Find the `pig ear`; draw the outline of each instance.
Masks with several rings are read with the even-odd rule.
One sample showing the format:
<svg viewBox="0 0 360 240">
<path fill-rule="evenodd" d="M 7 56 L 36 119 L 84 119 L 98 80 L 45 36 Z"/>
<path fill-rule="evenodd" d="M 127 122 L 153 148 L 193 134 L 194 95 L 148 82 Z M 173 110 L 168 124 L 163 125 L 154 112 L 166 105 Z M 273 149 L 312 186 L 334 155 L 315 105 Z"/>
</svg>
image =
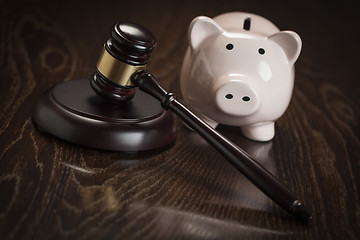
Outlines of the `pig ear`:
<svg viewBox="0 0 360 240">
<path fill-rule="evenodd" d="M 268 38 L 276 43 L 281 46 L 285 53 L 288 61 L 290 65 L 294 64 L 297 59 L 299 56 L 301 50 L 302 44 L 301 38 L 300 38 L 298 34 L 292 31 L 282 31 L 269 36 Z"/>
<path fill-rule="evenodd" d="M 217 34 L 224 32 L 224 31 L 215 21 L 208 17 L 202 16 L 195 18 L 190 24 L 188 34 L 188 38 L 191 49 L 192 50 L 197 50 L 202 41 L 204 40 L 208 37 L 212 35 Z"/>
</svg>

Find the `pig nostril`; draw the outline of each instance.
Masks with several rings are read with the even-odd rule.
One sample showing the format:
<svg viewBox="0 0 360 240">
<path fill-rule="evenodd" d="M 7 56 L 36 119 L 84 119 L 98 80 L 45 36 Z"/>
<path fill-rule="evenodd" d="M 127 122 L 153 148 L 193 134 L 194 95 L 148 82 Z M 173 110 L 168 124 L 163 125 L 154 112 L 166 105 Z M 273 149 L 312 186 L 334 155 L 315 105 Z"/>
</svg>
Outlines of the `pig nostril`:
<svg viewBox="0 0 360 240">
<path fill-rule="evenodd" d="M 232 94 L 229 94 L 225 95 L 225 98 L 228 99 L 232 99 L 233 97 L 233 95 Z"/>
<path fill-rule="evenodd" d="M 246 102 L 250 101 L 250 97 L 246 96 L 245 96 L 241 99 Z"/>
<path fill-rule="evenodd" d="M 234 45 L 230 43 L 226 45 L 226 49 L 228 50 L 232 50 L 234 47 Z"/>
</svg>

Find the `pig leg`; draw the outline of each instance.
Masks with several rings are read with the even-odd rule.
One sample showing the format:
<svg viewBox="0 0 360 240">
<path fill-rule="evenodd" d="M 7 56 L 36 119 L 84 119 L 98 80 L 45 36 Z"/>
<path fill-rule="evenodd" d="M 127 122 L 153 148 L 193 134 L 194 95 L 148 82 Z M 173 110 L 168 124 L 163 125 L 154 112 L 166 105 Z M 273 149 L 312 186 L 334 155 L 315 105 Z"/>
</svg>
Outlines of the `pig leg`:
<svg viewBox="0 0 360 240">
<path fill-rule="evenodd" d="M 242 133 L 248 138 L 257 141 L 268 141 L 272 139 L 274 137 L 275 133 L 275 127 L 274 122 L 267 122 L 258 124 L 253 125 L 243 126 L 241 128 Z"/>
</svg>

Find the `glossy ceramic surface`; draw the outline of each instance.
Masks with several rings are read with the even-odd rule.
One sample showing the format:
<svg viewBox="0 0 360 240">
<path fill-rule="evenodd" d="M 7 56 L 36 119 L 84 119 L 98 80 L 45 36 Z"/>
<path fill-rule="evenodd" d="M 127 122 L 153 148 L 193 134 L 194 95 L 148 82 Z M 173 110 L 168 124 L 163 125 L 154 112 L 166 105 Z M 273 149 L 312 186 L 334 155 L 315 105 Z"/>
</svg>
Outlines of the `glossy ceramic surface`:
<svg viewBox="0 0 360 240">
<path fill-rule="evenodd" d="M 267 141 L 272 139 L 275 133 L 274 126 L 274 121 L 284 113 L 290 101 L 294 83 L 294 64 L 300 53 L 302 44 L 299 35 L 292 31 L 280 31 L 273 23 L 262 17 L 254 14 L 239 12 L 232 12 L 220 15 L 212 19 L 204 16 L 197 17 L 191 22 L 188 33 L 189 47 L 184 58 L 180 79 L 181 89 L 185 101 L 195 111 L 203 115 L 204 120 L 214 127 L 220 124 L 232 125 L 241 127 L 243 134 L 251 139 L 259 141 Z"/>
</svg>

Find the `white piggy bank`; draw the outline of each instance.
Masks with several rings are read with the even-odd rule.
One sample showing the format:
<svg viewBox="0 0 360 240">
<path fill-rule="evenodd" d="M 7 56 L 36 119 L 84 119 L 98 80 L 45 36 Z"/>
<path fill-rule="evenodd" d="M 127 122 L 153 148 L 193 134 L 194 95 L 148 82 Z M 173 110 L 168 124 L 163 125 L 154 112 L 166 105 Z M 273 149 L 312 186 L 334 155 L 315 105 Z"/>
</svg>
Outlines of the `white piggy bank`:
<svg viewBox="0 0 360 240">
<path fill-rule="evenodd" d="M 184 58 L 180 76 L 180 85 L 182 94 L 187 105 L 198 113 L 200 117 L 214 128 L 219 124 L 237 126 L 241 127 L 242 133 L 248 138 L 259 141 L 267 141 L 273 139 L 275 132 L 274 123 L 285 111 L 290 101 L 293 89 L 294 79 L 294 64 L 301 52 L 301 38 L 293 31 L 280 31 L 275 25 L 265 18 L 254 14 L 238 12 L 233 12 L 220 15 L 212 19 L 204 16 L 198 17 L 191 22 L 188 35 L 189 41 L 189 47 Z"/>
</svg>

